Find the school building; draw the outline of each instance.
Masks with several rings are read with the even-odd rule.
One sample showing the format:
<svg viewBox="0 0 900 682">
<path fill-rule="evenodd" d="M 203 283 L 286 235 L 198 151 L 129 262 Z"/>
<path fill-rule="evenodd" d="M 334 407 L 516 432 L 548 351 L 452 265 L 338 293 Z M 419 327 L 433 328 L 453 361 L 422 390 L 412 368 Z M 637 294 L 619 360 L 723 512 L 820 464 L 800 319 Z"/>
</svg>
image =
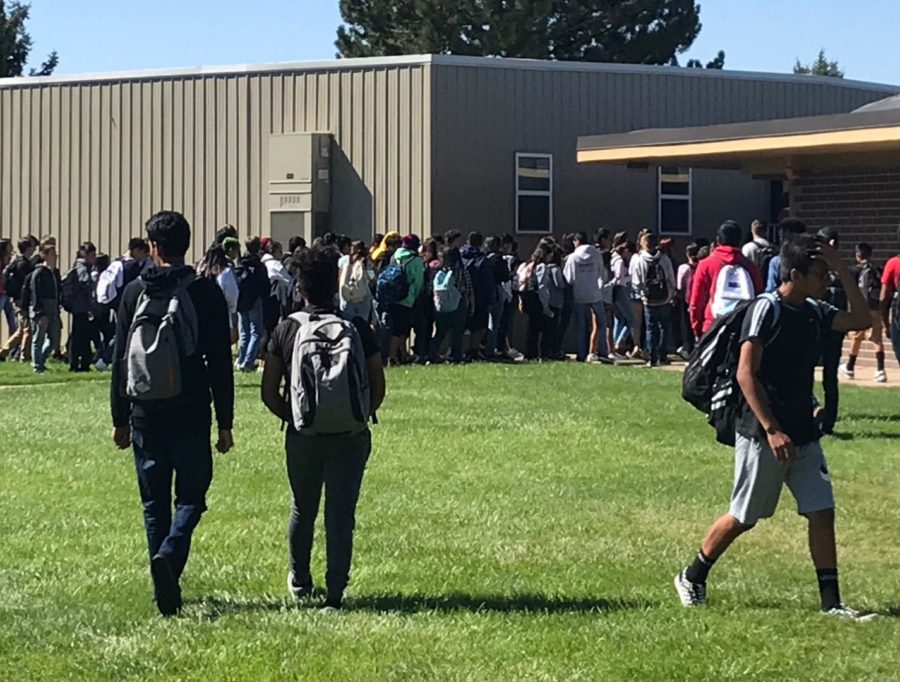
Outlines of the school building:
<svg viewBox="0 0 900 682">
<path fill-rule="evenodd" d="M 789 182 L 795 185 L 791 203 L 807 212 L 837 208 L 830 194 L 856 181 L 791 176 L 807 168 L 782 164 L 707 163 L 707 153 L 613 160 L 590 156 L 608 143 L 593 144 L 594 137 L 645 129 L 676 129 L 728 124 L 763 126 L 765 120 L 840 115 L 899 92 L 897 87 L 837 79 L 657 66 L 552 62 L 447 56 L 403 57 L 0 80 L 0 236 L 55 234 L 59 238 L 62 267 L 68 267 L 78 243 L 88 239 L 115 256 L 152 213 L 163 208 L 183 211 L 196 231 L 194 258 L 221 224 L 233 223 L 241 234 L 271 234 L 281 241 L 296 233 L 311 237 L 328 229 L 365 239 L 392 229 L 426 235 L 451 229 L 517 233 L 525 253 L 541 235 L 604 226 L 633 232 L 645 225 L 682 238 L 711 236 L 722 219 L 774 218 L 785 205 Z M 872 218 L 881 217 L 881 192 L 890 186 L 900 207 L 900 175 L 866 180 Z"/>
</svg>

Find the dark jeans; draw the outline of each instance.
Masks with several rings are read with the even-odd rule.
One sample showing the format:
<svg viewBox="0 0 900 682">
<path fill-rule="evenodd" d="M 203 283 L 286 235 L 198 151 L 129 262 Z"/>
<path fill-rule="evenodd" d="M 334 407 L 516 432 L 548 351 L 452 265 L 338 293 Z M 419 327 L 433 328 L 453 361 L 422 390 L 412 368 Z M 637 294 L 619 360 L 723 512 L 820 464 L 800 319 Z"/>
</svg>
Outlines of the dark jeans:
<svg viewBox="0 0 900 682">
<path fill-rule="evenodd" d="M 507 352 L 510 348 L 509 337 L 514 317 L 517 307 L 516 299 L 514 294 L 513 300 L 504 303 L 503 310 L 500 322 L 500 328 L 498 331 L 496 344 L 498 352 Z"/>
<path fill-rule="evenodd" d="M 423 361 L 429 357 L 431 341 L 433 335 L 435 311 L 433 302 L 429 296 L 421 295 L 413 308 L 413 327 L 415 334 L 413 346 L 413 353 Z"/>
<path fill-rule="evenodd" d="M 144 518 L 150 558 L 159 553 L 169 558 L 176 577 L 180 577 L 187 561 L 193 532 L 206 509 L 205 496 L 212 480 L 212 459 L 209 425 L 205 425 L 188 431 L 160 429 L 150 431 L 134 430 L 133 444 L 138 483 L 144 512 Z M 173 476 L 175 496 L 173 517 L 172 491 Z"/>
<path fill-rule="evenodd" d="M 449 333 L 450 337 L 451 361 L 458 363 L 463 361 L 463 343 L 468 313 L 468 308 L 465 301 L 461 301 L 456 311 L 449 313 L 435 312 L 436 333 L 432 341 L 430 354 L 431 358 L 436 358 L 443 342 Z"/>
<path fill-rule="evenodd" d="M 77 313 L 72 315 L 72 328 L 69 337 L 69 346 L 68 350 L 70 371 L 89 371 L 93 356 L 91 344 L 97 332 L 87 313 Z"/>
<path fill-rule="evenodd" d="M 832 433 L 837 420 L 839 404 L 839 390 L 838 369 L 840 362 L 844 337 L 843 333 L 831 331 L 826 333 L 823 339 L 822 352 L 824 402 L 824 418 L 822 424 L 824 433 Z"/>
<path fill-rule="evenodd" d="M 671 335 L 672 306 L 668 304 L 660 305 L 644 305 L 645 317 L 645 323 L 648 349 L 651 359 L 654 364 L 666 359 L 667 355 L 668 340 Z"/>
<path fill-rule="evenodd" d="M 890 328 L 890 337 L 894 353 L 899 366 L 900 364 L 900 324 L 893 324 Z"/>
<path fill-rule="evenodd" d="M 325 521 L 327 562 L 326 585 L 329 596 L 340 597 L 348 584 L 351 564 L 356 509 L 364 471 L 371 449 L 371 435 L 368 430 L 352 436 L 303 436 L 290 429 L 286 436 L 287 469 L 293 497 L 288 533 L 290 564 L 297 584 L 311 583 L 310 562 L 315 525 L 323 484 L 325 489 Z"/>
</svg>

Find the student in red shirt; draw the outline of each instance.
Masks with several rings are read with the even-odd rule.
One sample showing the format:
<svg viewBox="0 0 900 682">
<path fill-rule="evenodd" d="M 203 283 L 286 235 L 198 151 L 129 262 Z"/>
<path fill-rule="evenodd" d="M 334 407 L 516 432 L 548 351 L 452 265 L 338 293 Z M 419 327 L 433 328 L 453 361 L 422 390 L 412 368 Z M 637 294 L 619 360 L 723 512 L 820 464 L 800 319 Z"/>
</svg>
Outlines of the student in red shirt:
<svg viewBox="0 0 900 682">
<path fill-rule="evenodd" d="M 895 355 L 900 365 L 900 255 L 894 255 L 886 264 L 882 276 L 882 286 L 880 298 L 882 318 L 884 327 L 889 333 Z M 900 243 L 900 229 L 898 229 L 898 243 Z"/>
</svg>

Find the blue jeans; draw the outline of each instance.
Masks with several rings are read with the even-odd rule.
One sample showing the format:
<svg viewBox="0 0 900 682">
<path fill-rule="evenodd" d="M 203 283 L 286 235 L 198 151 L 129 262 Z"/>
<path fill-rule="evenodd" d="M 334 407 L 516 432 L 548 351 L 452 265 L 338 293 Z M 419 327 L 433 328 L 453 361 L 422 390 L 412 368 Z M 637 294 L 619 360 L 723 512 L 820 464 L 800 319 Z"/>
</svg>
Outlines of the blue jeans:
<svg viewBox="0 0 900 682">
<path fill-rule="evenodd" d="M 485 345 L 485 349 L 488 355 L 502 351 L 499 342 L 502 336 L 500 335 L 503 325 L 504 301 L 498 296 L 497 300 L 493 301 L 489 308 L 489 318 L 488 331 L 486 335 Z"/>
<path fill-rule="evenodd" d="M 249 311 L 238 313 L 240 334 L 239 343 L 238 368 L 243 369 L 252 369 L 256 364 L 258 355 L 263 323 L 263 316 L 262 301 L 258 298 Z"/>
<path fill-rule="evenodd" d="M 590 337 L 592 328 L 591 321 L 591 314 L 595 315 L 598 321 L 599 353 L 601 357 L 607 357 L 609 353 L 606 340 L 606 313 L 603 301 L 592 303 L 575 303 L 574 308 L 577 344 L 577 360 L 583 362 L 587 359 L 590 348 Z"/>
<path fill-rule="evenodd" d="M 432 358 L 436 357 L 445 338 L 449 333 L 451 338 L 450 344 L 452 361 L 458 363 L 463 361 L 463 341 L 465 333 L 466 322 L 468 318 L 468 308 L 465 301 L 461 301 L 457 310 L 450 313 L 435 312 L 436 332 L 431 344 L 431 350 L 430 354 Z"/>
<path fill-rule="evenodd" d="M 9 335 L 13 335 L 18 330 L 18 325 L 15 312 L 11 298 L 6 294 L 0 294 L 0 314 L 3 314 L 6 318 Z"/>
<path fill-rule="evenodd" d="M 138 484 L 143 507 L 144 520 L 150 557 L 160 554 L 169 558 L 176 578 L 181 576 L 189 555 L 192 534 L 206 508 L 205 497 L 212 479 L 212 457 L 209 428 L 205 423 L 187 431 L 161 429 L 149 431 L 135 429 L 133 435 L 133 447 Z M 175 496 L 173 517 L 172 491 L 173 476 Z"/>
<path fill-rule="evenodd" d="M 614 326 L 613 339 L 616 346 L 620 347 L 627 342 L 629 350 L 636 345 L 633 340 L 635 323 L 632 302 L 626 287 L 622 286 L 615 286 L 613 290 L 614 322 Z"/>
<path fill-rule="evenodd" d="M 60 327 L 57 313 L 51 313 L 37 318 L 32 318 L 31 354 L 34 371 L 43 372 L 46 368 L 46 360 L 59 342 L 59 335 Z"/>
<path fill-rule="evenodd" d="M 644 306 L 647 342 L 651 363 L 655 364 L 666 359 L 667 355 L 668 340 L 671 335 L 672 307 L 669 303 L 664 305 Z"/>
<path fill-rule="evenodd" d="M 343 317 L 348 320 L 351 320 L 355 317 L 359 317 L 371 324 L 373 309 L 373 302 L 371 297 L 367 297 L 362 301 L 358 303 L 348 303 L 342 300 L 341 306 Z"/>
</svg>

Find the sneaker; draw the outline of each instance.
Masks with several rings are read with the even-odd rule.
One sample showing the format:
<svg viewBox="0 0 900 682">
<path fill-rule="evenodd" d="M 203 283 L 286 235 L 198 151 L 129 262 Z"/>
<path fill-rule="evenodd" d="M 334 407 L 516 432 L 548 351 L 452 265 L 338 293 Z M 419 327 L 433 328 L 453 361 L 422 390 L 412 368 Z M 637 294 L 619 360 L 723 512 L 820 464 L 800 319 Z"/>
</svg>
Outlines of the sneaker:
<svg viewBox="0 0 900 682">
<path fill-rule="evenodd" d="M 310 597 L 315 589 L 311 580 L 305 583 L 299 583 L 296 581 L 294 571 L 292 570 L 288 572 L 287 585 L 289 591 L 296 600 L 301 600 Z"/>
<path fill-rule="evenodd" d="M 858 611 L 842 604 L 841 604 L 826 611 L 822 611 L 823 615 L 839 618 L 856 622 L 870 622 L 877 619 L 878 615 L 874 613 Z"/>
<path fill-rule="evenodd" d="M 330 596 L 329 594 L 326 598 L 321 608 L 321 612 L 337 612 L 343 610 L 343 599 L 342 595 L 336 596 Z"/>
<path fill-rule="evenodd" d="M 586 361 L 586 362 L 591 363 L 595 363 L 600 362 L 600 356 L 596 354 L 592 353 L 587 356 Z"/>
<path fill-rule="evenodd" d="M 96 370 L 102 372 L 106 371 L 109 367 L 107 363 L 102 359 L 98 359 L 95 365 Z"/>
<path fill-rule="evenodd" d="M 887 382 L 887 376 L 885 370 L 877 370 L 874 376 L 874 380 L 879 383 L 883 383 Z"/>
<path fill-rule="evenodd" d="M 154 586 L 158 610 L 164 617 L 175 616 L 181 608 L 181 594 L 177 579 L 174 574 L 169 558 L 158 553 L 151 559 L 151 574 Z"/>
<path fill-rule="evenodd" d="M 855 379 L 855 371 L 848 368 L 846 363 L 840 364 L 838 369 L 840 374 L 850 379 Z"/>
<path fill-rule="evenodd" d="M 613 362 L 617 362 L 622 361 L 626 359 L 625 356 L 617 352 L 613 352 L 615 353 L 612 353 L 608 356 L 609 360 Z"/>
<path fill-rule="evenodd" d="M 674 585 L 683 606 L 688 607 L 702 606 L 706 604 L 706 587 L 705 583 L 694 583 L 689 581 L 686 577 L 686 569 L 683 569 L 674 579 Z"/>
</svg>

